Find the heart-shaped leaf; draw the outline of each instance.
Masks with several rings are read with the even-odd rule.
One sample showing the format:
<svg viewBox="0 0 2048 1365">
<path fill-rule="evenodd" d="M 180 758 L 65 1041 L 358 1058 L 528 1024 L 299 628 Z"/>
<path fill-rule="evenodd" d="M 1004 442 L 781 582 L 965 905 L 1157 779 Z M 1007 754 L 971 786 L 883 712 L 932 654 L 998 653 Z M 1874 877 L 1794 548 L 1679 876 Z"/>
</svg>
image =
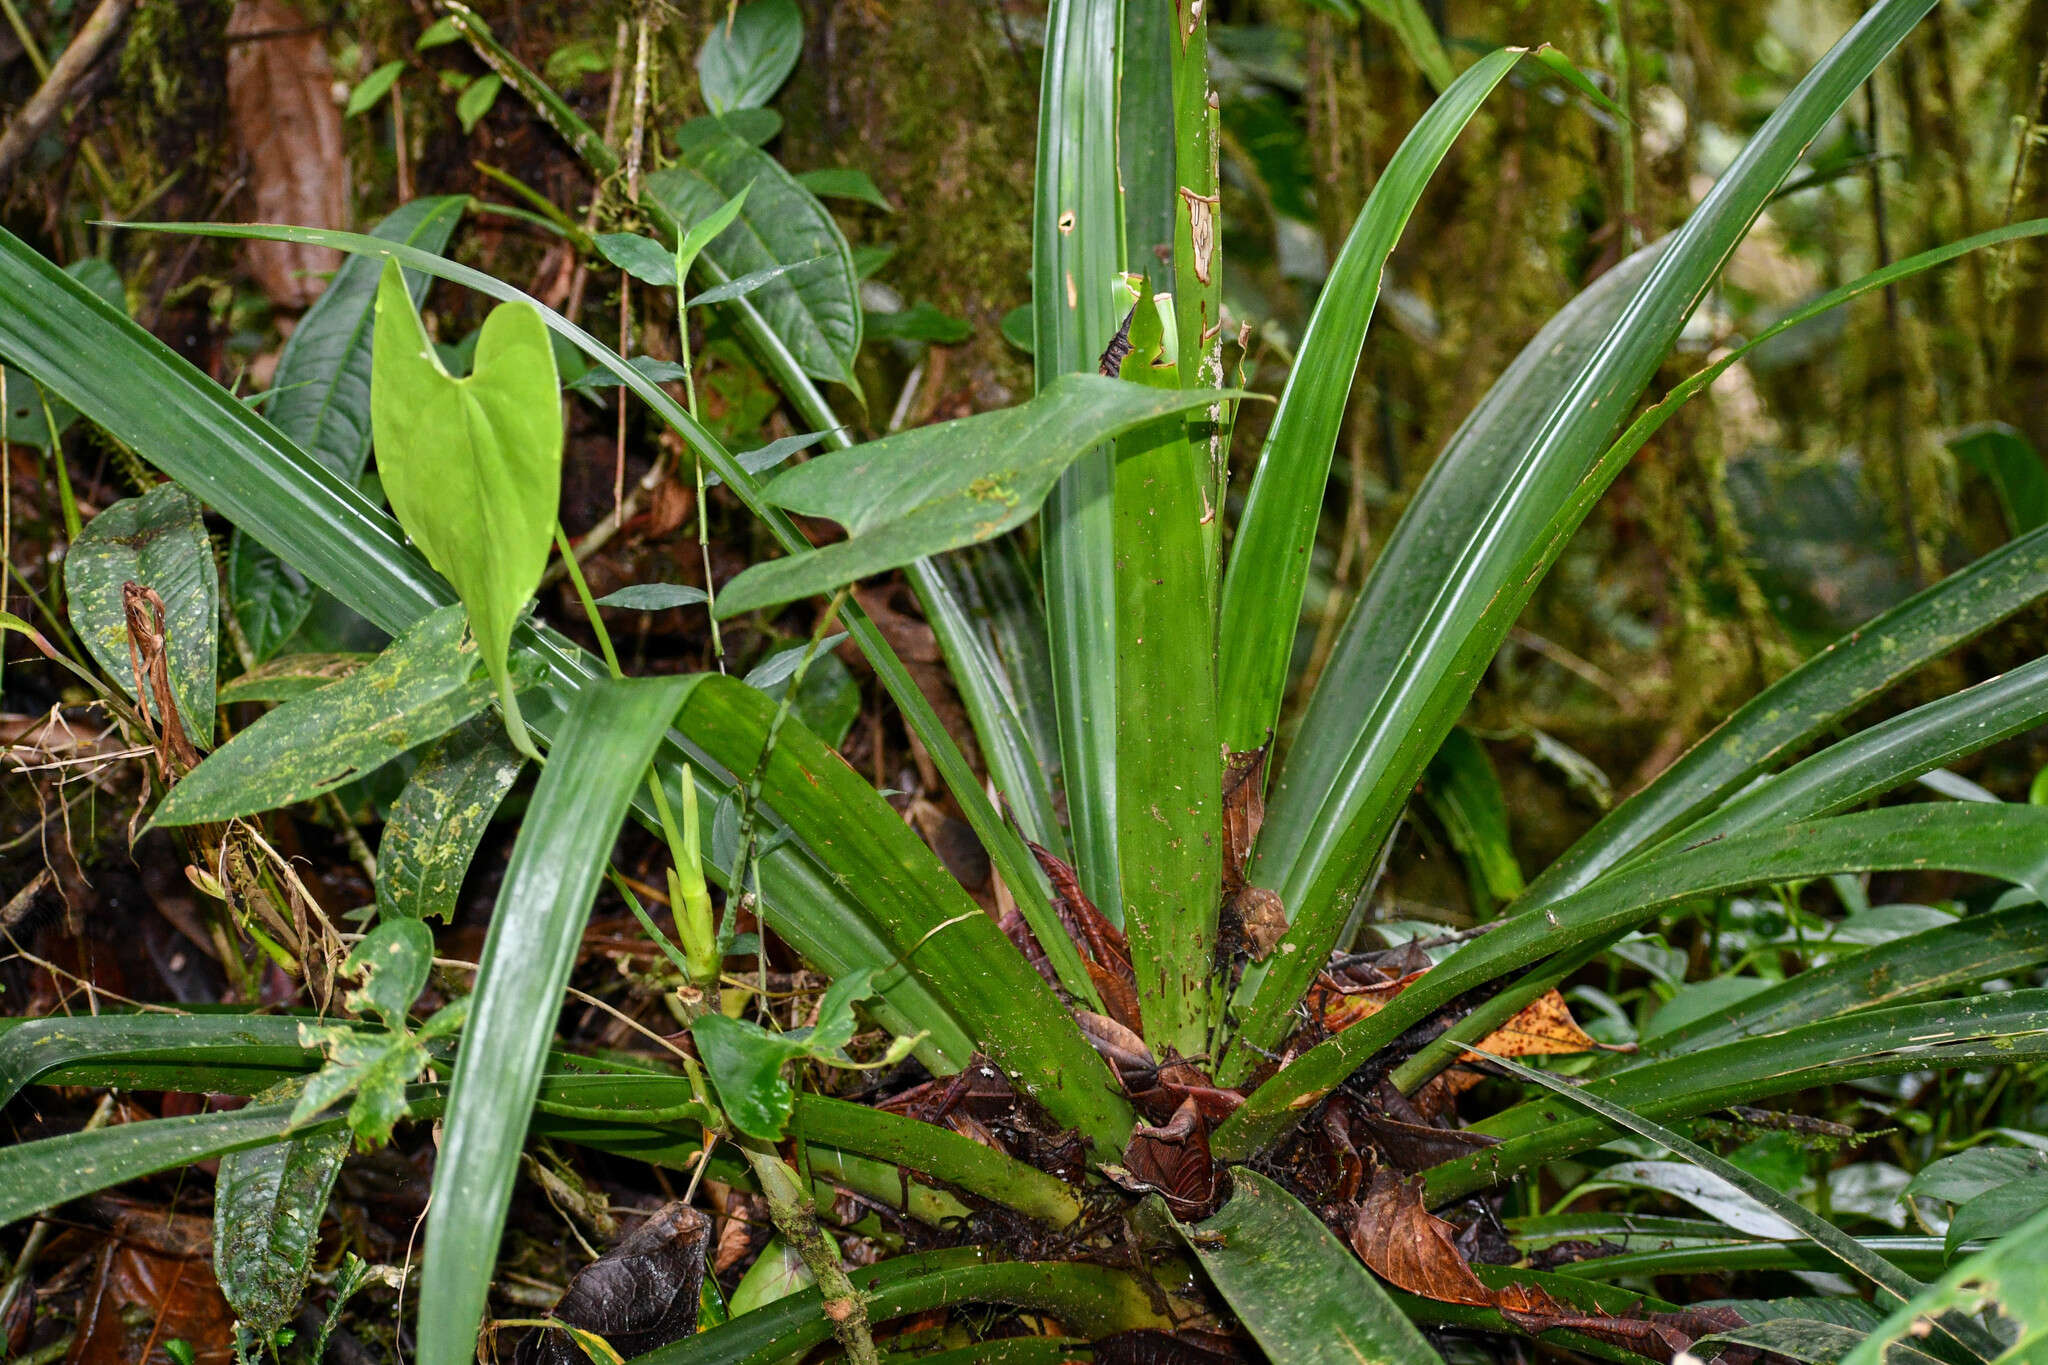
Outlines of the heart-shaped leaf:
<svg viewBox="0 0 2048 1365">
<path fill-rule="evenodd" d="M 531 305 L 505 304 L 493 310 L 482 327 L 473 373 L 460 381 L 450 376 L 436 356 L 395 263 L 387 263 L 379 289 L 373 367 L 372 424 L 384 488 L 398 521 L 462 598 L 486 667 L 496 681 L 509 735 L 522 752 L 538 757 L 519 715 L 507 663 L 512 627 L 539 583 L 556 524 L 563 439 L 557 371 L 545 324 Z"/>
</svg>

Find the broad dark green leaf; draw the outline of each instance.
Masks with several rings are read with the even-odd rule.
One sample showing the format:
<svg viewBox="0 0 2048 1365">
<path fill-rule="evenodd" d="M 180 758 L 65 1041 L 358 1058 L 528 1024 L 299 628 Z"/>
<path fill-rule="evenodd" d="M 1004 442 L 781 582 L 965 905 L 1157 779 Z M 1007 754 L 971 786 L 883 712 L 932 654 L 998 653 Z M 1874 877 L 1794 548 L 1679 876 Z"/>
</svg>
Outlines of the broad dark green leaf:
<svg viewBox="0 0 2048 1365">
<path fill-rule="evenodd" d="M 362 475 L 371 443 L 370 393 L 372 324 L 379 266 L 374 259 L 353 257 L 346 259 L 292 333 L 279 357 L 265 414 L 277 428 L 341 478 L 352 483 Z M 297 630 L 310 610 L 314 590 L 304 577 L 260 543 L 237 531 L 230 541 L 226 567 L 229 602 L 249 648 L 258 663 L 271 658 Z M 416 199 L 395 210 L 371 230 L 371 235 L 437 253 L 444 249 L 469 201 L 465 195 Z M 386 89 L 404 64 L 393 62 L 370 75 L 350 103 L 383 76 Z M 405 280 L 415 303 L 424 298 L 429 279 L 409 271 Z"/>
<path fill-rule="evenodd" d="M 1262 1086 L 1214 1135 L 1218 1152 L 1233 1157 L 1252 1152 L 1284 1130 L 1381 1047 L 1465 991 L 1525 966 L 1640 925 L 1664 907 L 1696 895 L 1839 872 L 1941 868 L 2001 877 L 2040 895 L 2048 886 L 2048 810 L 1958 803 L 1894 807 L 1738 834 L 1716 842 L 1646 858 L 1544 908 L 1541 913 L 1511 916 L 1482 938 L 1466 943 L 1377 1012 L 1296 1058 Z"/>
<path fill-rule="evenodd" d="M 1394 1304 L 1382 1286 L 1316 1216 L 1275 1183 L 1243 1166 L 1232 1170 L 1233 1195 L 1214 1216 L 1192 1229 L 1180 1228 L 1211 1280 L 1275 1365 L 1433 1365 L 1440 1357 Z"/>
<path fill-rule="evenodd" d="M 1992 484 L 2011 535 L 2019 536 L 2048 524 L 2048 471 L 2040 454 L 2020 431 L 2004 424 L 1983 424 L 1960 433 L 1946 442 L 1951 452 Z"/>
<path fill-rule="evenodd" d="M 1945 1237 L 1945 1249 L 1952 1257 L 1960 1247 L 1972 1242 L 2007 1236 L 2036 1214 L 2048 1209 L 2048 1171 L 2037 1170 L 1979 1194 L 1956 1208 Z"/>
<path fill-rule="evenodd" d="M 836 749 L 844 742 L 862 707 L 861 687 L 845 664 L 833 653 L 821 650 L 805 670 L 792 702 L 792 713 L 831 748 Z M 793 681 L 793 667 L 783 676 L 764 682 L 758 675 L 792 657 L 800 659 L 807 645 L 795 643 L 749 673 L 745 680 L 777 701 L 790 691 Z"/>
<path fill-rule="evenodd" d="M 677 282 L 674 256 L 670 249 L 652 238 L 632 233 L 598 234 L 594 239 L 598 250 L 610 263 L 643 282 L 661 288 L 673 287 Z"/>
<path fill-rule="evenodd" d="M 426 1361 L 461 1361 L 473 1354 L 527 1124 L 559 1007 L 591 904 L 624 814 L 693 678 L 593 681 L 576 694 L 522 825 L 483 948 L 466 1031 L 459 1047 L 428 1217 L 420 1322 L 421 1355 Z"/>
<path fill-rule="evenodd" d="M 1784 100 L 1661 252 L 1624 312 L 1574 379 L 1540 408 L 1519 414 L 1525 433 L 1507 478 L 1462 493 L 1484 501 L 1465 532 L 1449 537 L 1424 569 L 1413 616 L 1352 618 L 1347 628 L 1388 636 L 1396 665 L 1368 690 L 1368 705 L 1318 728 L 1311 713 L 1302 730 L 1318 738 L 1313 748 L 1346 750 L 1327 786 L 1276 790 L 1274 805 L 1292 807 L 1287 820 L 1301 838 L 1298 854 L 1257 861 L 1253 880 L 1278 893 L 1292 918 L 1288 937 L 1240 1013 L 1251 1045 L 1271 1048 L 1344 925 L 1348 911 L 1429 757 L 1461 711 L 1515 617 L 1619 464 L 1601 463 L 1608 441 L 1719 272 L 1800 156 L 1874 69 L 1932 6 L 1934 0 L 1880 0 Z M 1419 497 L 1403 521 L 1425 518 L 1430 501 Z M 1462 471 L 1438 461 L 1431 478 L 1458 478 Z M 1383 557 L 1372 572 L 1390 571 Z"/>
<path fill-rule="evenodd" d="M 172 693 L 187 736 L 203 748 L 213 742 L 220 587 L 198 500 L 175 483 L 164 483 L 144 495 L 115 502 L 93 518 L 65 555 L 64 578 L 72 625 L 109 680 L 131 696 L 137 689 L 124 597 L 124 584 L 131 581 L 154 590 L 163 601 L 166 660 Z M 154 698 L 143 698 L 144 705 L 155 715 Z"/>
<path fill-rule="evenodd" d="M 735 224 L 707 246 L 702 254 L 723 273 L 719 283 L 761 270 L 824 257 L 828 263 L 770 281 L 748 299 L 774 334 L 786 345 L 804 372 L 817 378 L 854 386 L 852 367 L 860 346 L 862 317 L 850 248 L 828 212 L 779 164 L 714 117 L 687 122 L 676 134 L 677 161 L 647 178 L 644 192 L 680 224 L 694 224 L 746 190 L 747 200 Z"/>
<path fill-rule="evenodd" d="M 390 811 L 378 849 L 376 899 L 381 915 L 453 922 L 457 897 L 471 861 L 495 811 L 522 771 L 525 760 L 507 741 L 502 727 L 487 717 L 475 717 L 440 740 L 423 757 Z"/>
<path fill-rule="evenodd" d="M 1095 372 L 1120 320 L 1112 291 L 1113 275 L 1123 269 L 1118 149 L 1120 0 L 1056 0 L 1047 8 L 1034 187 L 1032 292 L 1035 382 L 1041 393 L 1062 376 Z M 1123 922 L 1116 833 L 1115 549 L 1112 516 L 1113 452 L 1106 444 L 1082 456 L 1063 473 L 1045 502 L 1040 524 L 1045 611 L 1067 807 L 1077 873 L 1085 893 L 1113 922 Z"/>
<path fill-rule="evenodd" d="M 347 1131 L 338 1128 L 232 1153 L 222 1158 L 214 1187 L 214 1262 L 221 1289 L 243 1323 L 265 1337 L 291 1321 L 307 1283 L 326 1202 L 350 1146 Z M 278 1094 L 257 1097 L 257 1104 L 292 1098 L 299 1084 L 293 1081 Z"/>
<path fill-rule="evenodd" d="M 1223 744 L 1234 752 L 1262 747 L 1278 722 L 1313 545 L 1336 442 L 1388 258 L 1454 140 L 1522 54 L 1500 50 L 1487 56 L 1457 79 L 1413 127 L 1375 185 L 1322 288 L 1260 455 L 1232 547 L 1223 587 L 1221 629 Z"/>
<path fill-rule="evenodd" d="M 508 661 L 512 629 L 536 589 L 554 541 L 563 445 L 558 375 L 545 324 L 532 308 L 508 303 L 493 310 L 482 327 L 473 371 L 464 379 L 451 378 L 433 351 L 396 262 L 387 261 L 379 285 L 371 410 L 383 487 L 402 526 L 463 600 L 482 661 L 496 682 L 505 725 L 516 748 L 538 758 L 519 713 Z"/>
<path fill-rule="evenodd" d="M 791 511 L 834 519 L 849 528 L 850 538 L 811 552 L 751 566 L 718 595 L 717 614 L 727 617 L 823 592 L 932 554 L 990 540 L 1030 518 L 1064 469 L 1101 442 L 1149 421 L 1214 403 L 1216 392 L 1155 390 L 1090 375 L 1069 375 L 1053 380 L 1039 396 L 1019 406 L 901 432 L 850 450 L 822 456 L 776 477 L 764 488 L 764 497 Z"/>
<path fill-rule="evenodd" d="M 1977 1146 L 1930 1163 L 1914 1176 L 1902 1193 L 1903 1197 L 1924 1197 L 1961 1205 L 2007 1183 L 2048 1172 L 2048 1153 L 2022 1147 Z"/>
<path fill-rule="evenodd" d="M 465 615 L 459 607 L 445 607 L 421 619 L 372 662 L 330 685 L 280 705 L 239 733 L 175 785 L 158 808 L 153 823 L 167 826 L 227 821 L 312 798 L 370 772 L 409 749 L 427 743 L 485 709 L 495 692 L 490 678 L 480 675 L 478 649 L 465 640 Z"/>
<path fill-rule="evenodd" d="M 696 57 L 700 89 L 706 103 L 715 114 L 765 105 L 788 78 L 802 51 L 802 16 L 794 0 L 751 0 L 745 4 L 719 12 Z"/>
<path fill-rule="evenodd" d="M 972 327 L 966 320 L 949 315 L 927 301 L 921 300 L 909 308 L 893 312 L 865 312 L 866 333 L 870 339 L 900 340 L 947 345 L 958 344 L 972 336 Z"/>
</svg>

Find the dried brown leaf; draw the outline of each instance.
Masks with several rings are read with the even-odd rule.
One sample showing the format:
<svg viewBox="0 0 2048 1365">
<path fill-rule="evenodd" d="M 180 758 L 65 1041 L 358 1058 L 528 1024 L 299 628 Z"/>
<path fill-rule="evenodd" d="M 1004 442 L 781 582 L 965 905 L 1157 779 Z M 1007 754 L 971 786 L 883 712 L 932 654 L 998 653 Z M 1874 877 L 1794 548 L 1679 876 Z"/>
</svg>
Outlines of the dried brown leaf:
<svg viewBox="0 0 2048 1365">
<path fill-rule="evenodd" d="M 320 29 L 287 0 L 238 0 L 228 24 L 227 94 L 232 130 L 247 170 L 251 221 L 337 229 L 349 226 L 349 172 L 340 113 L 333 96 L 333 74 Z M 332 249 L 284 242 L 253 241 L 242 244 L 244 265 L 277 307 L 304 308 L 324 289 L 324 276 L 340 266 L 340 254 Z"/>
</svg>

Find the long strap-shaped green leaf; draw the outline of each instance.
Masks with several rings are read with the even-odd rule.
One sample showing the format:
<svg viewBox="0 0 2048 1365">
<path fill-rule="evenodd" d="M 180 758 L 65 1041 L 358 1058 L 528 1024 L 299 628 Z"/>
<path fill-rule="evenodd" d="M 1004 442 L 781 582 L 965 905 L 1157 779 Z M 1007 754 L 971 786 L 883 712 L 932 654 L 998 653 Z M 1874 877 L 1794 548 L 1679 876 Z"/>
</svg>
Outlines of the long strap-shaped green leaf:
<svg viewBox="0 0 2048 1365">
<path fill-rule="evenodd" d="M 1247 1041 L 1270 1049 L 1289 1026 L 1289 1013 L 1329 953 L 1357 891 L 1418 776 L 1479 680 L 1484 666 L 1566 538 L 1554 517 L 1566 505 L 1719 271 L 1805 148 L 1876 66 L 1932 6 L 1935 0 L 1881 0 L 1816 66 L 1769 119 L 1686 223 L 1658 255 L 1646 279 L 1585 367 L 1556 400 L 1527 442 L 1525 455 L 1468 536 L 1460 537 L 1431 578 L 1438 587 L 1412 619 L 1360 621 L 1355 614 L 1345 629 L 1392 633 L 1404 650 L 1365 714 L 1303 725 L 1318 749 L 1334 745 L 1348 751 L 1334 781 L 1324 790 L 1282 786 L 1274 805 L 1306 805 L 1315 812 L 1304 824 L 1298 809 L 1288 817 L 1303 834 L 1298 856 L 1259 860 L 1254 879 L 1279 893 L 1293 919 L 1287 940 L 1241 1015 Z"/>
<path fill-rule="evenodd" d="M 1373 1015 L 1300 1055 L 1268 1080 L 1218 1129 L 1213 1144 L 1222 1155 L 1242 1159 L 1282 1133 L 1382 1047 L 1464 992 L 1526 966 L 1645 922 L 1664 907 L 1692 897 L 1770 882 L 1846 872 L 1939 868 L 1999 877 L 2041 894 L 2048 889 L 2048 809 L 1954 803 L 1894 807 L 1752 832 L 1642 860 L 1533 915 L 1516 917 L 1459 949 Z"/>
<path fill-rule="evenodd" d="M 1490 54 L 1463 73 L 1416 123 L 1375 185 L 1319 295 L 1262 450 L 1236 531 L 1224 582 L 1221 611 L 1222 731 L 1225 748 L 1245 752 L 1265 744 L 1279 717 L 1316 532 L 1337 439 L 1389 256 L 1449 148 L 1488 95 L 1517 63 L 1521 53 L 1503 50 Z"/>
<path fill-rule="evenodd" d="M 1388 1292 L 1318 1218 L 1280 1186 L 1243 1166 L 1232 1170 L 1233 1194 L 1218 1212 L 1193 1230 L 1181 1228 L 1206 1272 L 1275 1365 L 1432 1365 L 1441 1358 L 1396 1306 Z"/>
<path fill-rule="evenodd" d="M 1027 733 L 1003 703 L 1018 684 L 1016 669 L 989 652 L 972 628 L 956 579 L 931 560 L 919 560 L 905 568 L 959 688 L 991 775 L 1013 804 L 1028 836 L 1051 848 L 1064 842 L 1054 836 L 1052 783 Z M 900 667 L 875 664 L 968 819 L 1041 941 L 1057 940 L 1060 931 L 1033 864 L 981 791 L 968 764 L 920 692 L 898 695 L 895 683 L 907 680 Z M 563 98 L 501 45 L 469 7 L 451 0 L 443 6 L 481 58 L 518 90 L 583 159 L 600 182 L 614 178 L 620 169 L 617 156 Z M 849 449 L 855 442 L 789 344 L 746 294 L 721 303 L 772 380 L 829 449 Z M 1085 973 L 1055 943 L 1052 958 L 1066 988 L 1085 998 L 1093 998 Z M 684 230 L 651 195 L 639 204 L 673 245 Z M 718 285 L 731 280 L 715 262 L 700 253 L 694 268 Z M 1043 653 L 1042 635 L 1031 647 Z"/>
<path fill-rule="evenodd" d="M 1771 823 L 1832 815 L 1902 785 L 1931 770 L 2033 727 L 2048 716 L 2048 658 L 1892 718 L 1814 755 L 1782 773 L 1756 783 L 1722 806 L 1627 862 L 1655 856 L 1656 850 L 1693 846 Z M 1596 958 L 1612 944 L 1597 938 L 1542 966 L 1488 1000 L 1394 1071 L 1390 1079 L 1405 1093 L 1411 1093 L 1455 1057 L 1463 1047 L 1493 1031 L 1524 1006 Z M 1554 890 L 1546 896 L 1517 905 L 1516 915 L 1536 914 L 1563 894 Z"/>
<path fill-rule="evenodd" d="M 1121 212 L 1117 189 L 1117 77 L 1121 0 L 1055 0 L 1046 19 L 1033 233 L 1033 296 L 1036 376 L 1041 386 L 1059 374 L 1094 370 L 1117 325 L 1111 289 L 1113 274 L 1122 267 Z M 1113 453 L 1107 446 L 1070 465 L 1041 511 L 1043 574 L 1070 829 L 1082 888 L 1104 913 L 1121 923 L 1122 909 L 1116 848 L 1116 663 L 1114 617 Z"/>
<path fill-rule="evenodd" d="M 1158 1287 L 1131 1273 L 1085 1262 L 990 1262 L 978 1247 L 902 1256 L 850 1272 L 855 1289 L 865 1297 L 871 1321 L 879 1321 L 970 1302 L 1003 1304 L 1049 1314 L 1092 1338 L 1124 1331 L 1172 1327 L 1173 1320 L 1152 1305 Z M 772 1365 L 799 1357 L 832 1335 L 820 1292 L 812 1287 L 736 1317 L 724 1325 L 634 1358 L 628 1365 Z"/>
<path fill-rule="evenodd" d="M 856 884 L 891 949 L 892 961 L 902 963 L 940 998 L 976 1001 L 972 1015 L 978 1047 L 1017 1081 L 1024 1092 L 1106 1151 L 1120 1151 L 1133 1122 L 1109 1071 L 1054 994 L 998 929 L 946 872 L 927 846 L 846 762 L 802 726 L 784 725 L 762 775 L 762 796 L 768 807 L 839 874 Z M 770 697 L 736 680 L 703 674 L 677 717 L 677 726 L 712 759 L 737 775 L 754 772 L 777 705 Z"/>
<path fill-rule="evenodd" d="M 1593 1094 L 1643 1115 L 1669 1122 L 1801 1090 L 1873 1076 L 2029 1063 L 2048 1053 L 2048 992 L 2031 990 L 1863 1011 L 1765 1036 L 1686 1053 L 1585 1083 L 1576 1093 Z M 1556 1100 L 1548 1098 L 1518 1106 L 1474 1126 L 1472 1130 L 1503 1142 L 1429 1170 L 1428 1193 L 1438 1203 L 1518 1177 L 1547 1163 L 1608 1141 L 1617 1131 L 1605 1120 L 1572 1117 Z"/>
<path fill-rule="evenodd" d="M 419 1328 L 421 1359 L 428 1365 L 459 1365 L 473 1358 L 520 1154 L 558 1012 L 592 903 L 625 814 L 674 716 L 698 677 L 598 680 L 577 694 L 554 744 L 516 841 L 479 963 L 476 989 L 458 1053 L 428 1214 Z"/>
<path fill-rule="evenodd" d="M 1605 1099 L 1579 1090 L 1564 1080 L 1488 1053 L 1490 1059 L 1520 1078 L 1543 1086 L 1598 1114 L 1610 1123 L 1656 1142 L 1674 1154 L 1736 1186 L 1746 1197 L 1794 1226 L 1852 1270 L 1864 1276 L 1886 1294 L 1903 1303 L 1913 1300 L 1923 1286 L 1891 1263 L 1781 1191 L 1678 1134 Z M 2001 1353 L 1999 1345 L 1976 1323 L 1956 1318 L 1941 1318 L 1929 1323 L 1979 1360 L 1988 1362 Z"/>
<path fill-rule="evenodd" d="M 393 635 L 455 597 L 404 539 L 396 523 L 209 378 L 15 237 L 0 229 L 0 350 L 108 431 L 282 556 L 311 580 Z M 762 909 L 772 928 L 827 973 L 889 965 L 890 955 L 857 903 L 858 890 L 837 880 L 798 845 L 784 842 L 761 860 Z M 911 979 L 887 985 L 881 1020 L 899 1031 L 931 1030 L 924 1056 L 943 1070 L 965 1064 L 973 1046 L 951 1012 Z M 589 655 L 556 633 L 529 625 L 515 634 L 516 645 L 538 657 L 546 671 L 545 692 L 528 718 L 544 736 L 560 723 L 565 700 L 602 671 Z M 400 256 L 401 262 L 511 300 L 525 296 L 487 276 L 424 252 L 353 234 L 338 234 L 338 246 Z M 550 325 L 599 357 L 640 394 L 681 412 L 667 395 L 582 331 L 550 315 Z M 689 753 L 671 745 L 659 767 L 674 784 Z M 732 794 L 700 771 L 705 811 Z M 280 240 L 297 240 L 298 229 L 264 229 Z M 240 235 L 250 230 L 218 224 L 214 235 Z M 877 669 L 896 657 L 881 643 Z M 643 820 L 655 821 L 652 807 L 639 806 Z M 731 458 L 718 446 L 714 466 Z"/>
</svg>

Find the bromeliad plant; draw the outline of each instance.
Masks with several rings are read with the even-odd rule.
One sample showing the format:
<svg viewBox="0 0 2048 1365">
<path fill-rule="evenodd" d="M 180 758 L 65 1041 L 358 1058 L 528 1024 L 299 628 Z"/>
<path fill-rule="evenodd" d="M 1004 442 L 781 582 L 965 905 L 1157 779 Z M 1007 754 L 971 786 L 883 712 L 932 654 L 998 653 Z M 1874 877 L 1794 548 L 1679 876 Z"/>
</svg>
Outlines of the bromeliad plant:
<svg viewBox="0 0 2048 1365">
<path fill-rule="evenodd" d="M 1537 876 L 1484 932 L 1384 951 L 1344 952 L 1404 808 L 1521 608 L 1600 494 L 1673 411 L 1768 335 L 1966 252 L 2048 231 L 2022 222 L 1907 259 L 1813 301 L 1628 421 L 1675 338 L 1805 148 L 1934 2 L 1880 0 L 1795 88 L 1680 229 L 1606 274 L 1534 338 L 1448 443 L 1375 565 L 1296 727 L 1305 738 L 1266 773 L 1339 422 L 1392 247 L 1456 135 L 1527 53 L 1503 49 L 1442 77 L 1443 91 L 1386 168 L 1329 275 L 1234 519 L 1227 475 L 1238 390 L 1228 387 L 1214 103 L 1202 6 L 1057 0 L 1046 31 L 1033 299 L 1038 395 L 1020 406 L 856 445 L 815 382 L 849 382 L 862 324 L 847 244 L 803 186 L 760 150 L 753 115 L 783 77 L 793 5 L 738 9 L 711 59 L 720 114 L 686 126 L 601 249 L 642 280 L 676 289 L 687 379 L 690 308 L 722 308 L 827 453 L 765 481 L 758 472 L 798 446 L 736 457 L 656 377 L 509 286 L 439 256 L 459 202 L 410 204 L 371 237 L 282 228 L 181 228 L 324 243 L 354 253 L 279 368 L 333 402 L 255 413 L 12 237 L 0 243 L 0 353 L 190 493 L 152 514 L 194 543 L 195 496 L 238 527 L 233 572 L 318 586 L 397 638 L 339 682 L 282 661 L 229 683 L 224 700 L 289 699 L 198 763 L 170 754 L 156 820 L 215 850 L 250 847 L 250 819 L 432 742 L 386 827 L 373 936 L 363 1021 L 341 1028 L 250 1014 L 16 1022 L 0 1039 L 4 1084 L 100 1082 L 258 1094 L 245 1109 L 50 1138 L 0 1154 L 0 1216 L 17 1219 L 118 1180 L 219 1155 L 222 1191 L 310 1190 L 272 1262 L 221 1267 L 246 1321 L 263 1330 L 296 1293 L 348 1117 L 318 1106 L 350 1089 L 443 1123 L 419 1299 L 419 1358 L 432 1365 L 472 1359 L 522 1144 L 544 1136 L 757 1188 L 816 1285 L 648 1351 L 644 1362 L 785 1360 L 827 1339 L 870 1361 L 890 1319 L 966 1302 L 1012 1304 L 1092 1339 L 1135 1329 L 1245 1331 L 1276 1361 L 1436 1359 L 1416 1324 L 1540 1334 L 1608 1360 L 1728 1352 L 1876 1362 L 1909 1338 L 1946 1358 L 2022 1360 L 2048 1327 L 2027 1228 L 1976 1204 L 1975 1235 L 2011 1234 L 1931 1286 L 1924 1248 L 1859 1241 L 1697 1142 L 1716 1113 L 1846 1079 L 2022 1063 L 2048 1039 L 2048 995 L 1976 983 L 2028 979 L 2048 958 L 2048 812 L 1951 801 L 1861 808 L 1934 768 L 2048 718 L 2039 662 L 1791 760 L 1887 685 L 2048 593 L 2048 530 L 2035 530 L 1838 642 L 1766 690 Z M 830 595 L 806 661 L 836 619 L 870 662 L 981 840 L 1017 911 L 999 927 L 882 799 L 781 701 L 722 673 L 632 680 L 597 662 L 525 611 L 552 537 L 560 441 L 555 340 L 644 401 L 789 552 L 726 583 L 711 607 L 721 619 Z M 1997 908 L 1820 966 L 1560 1080 L 1511 1058 L 1587 1047 L 1555 987 L 1678 904 L 1749 887 L 1929 867 L 2011 882 Z M 1799 1240 L 1763 1243 L 1709 1222 L 1663 1219 L 1655 1249 L 1557 1274 L 1469 1263 L 1431 1210 L 1625 1137 L 1698 1165 Z M 582 928 L 628 809 L 668 841 L 692 1054 L 645 1066 L 550 1049 Z M 408 1026 L 424 917 L 445 913 L 489 815 L 542 744 L 547 751 L 463 1012 Z M 930 1223 L 1001 1208 L 1037 1231 L 847 1271 L 779 1141 L 796 1134 L 808 1174 Z M 1875 1313 L 1834 1298 L 1685 1312 L 1602 1282 L 1744 1255 L 1754 1264 L 1841 1270 L 1875 1287 Z M 900 568 L 921 598 L 972 720 L 1001 812 L 847 585 Z M 809 1032 L 778 1032 L 716 1008 L 742 905 L 834 984 Z M 799 1089 L 809 1064 L 844 1065 L 861 1015 L 933 1079 L 874 1108 Z M 413 310 L 429 275 L 500 299 L 465 378 L 444 370 Z M 450 22 L 608 180 L 615 153 L 456 3 Z M 136 684 L 165 730 L 196 697 L 167 570 L 119 564 L 173 608 L 164 688 Z M 1484 1068 L 1527 1085 L 1526 1100 L 1461 1127 L 1453 1100 Z M 1537 1216 L 1511 1226 L 1519 1251 L 1623 1233 Z M 293 928 L 253 852 L 227 895 L 269 902 L 251 932 Z M 991 1146 L 928 1120 L 964 1103 L 1008 1138 Z M 356 486 L 372 433 L 394 524 Z M 836 520 L 846 538 L 814 549 L 788 514 Z M 1988 1189 L 1983 1174 L 1928 1188 L 1960 1204 Z M 1411 39 L 1429 33 L 1414 6 L 1387 5 Z M 304 964 L 311 930 L 276 947 Z M 1019 550 L 1035 515 L 1036 574 Z"/>
</svg>

